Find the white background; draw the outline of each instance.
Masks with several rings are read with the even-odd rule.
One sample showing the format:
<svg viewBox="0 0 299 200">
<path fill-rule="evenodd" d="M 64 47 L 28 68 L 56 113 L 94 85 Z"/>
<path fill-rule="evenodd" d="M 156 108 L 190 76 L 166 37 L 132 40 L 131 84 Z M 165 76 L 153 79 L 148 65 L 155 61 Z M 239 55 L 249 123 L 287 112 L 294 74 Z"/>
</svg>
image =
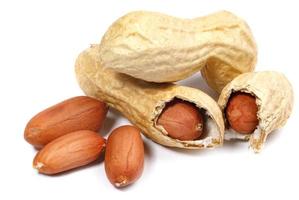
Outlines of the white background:
<svg viewBox="0 0 299 200">
<path fill-rule="evenodd" d="M 258 46 L 258 59 L 257 70 L 277 70 L 285 73 L 293 85 L 295 92 L 295 100 L 298 100 L 299 32 L 299 11 L 295 1 L 201 1 L 178 0 L 174 1 L 137 0 L 133 1 L 126 0 L 120 1 L 105 0 L 91 1 L 0 1 L 0 86 L 1 93 L 0 114 L 0 199 L 77 199 L 174 199 L 287 199 L 298 199 L 299 173 L 298 155 L 299 151 L 298 110 L 296 103 L 291 117 L 286 126 L 268 138 L 264 150 L 258 155 L 247 149 L 247 142 L 227 143 L 221 148 L 212 150 L 190 151 L 166 148 L 145 139 L 146 149 L 145 167 L 142 178 L 133 185 L 124 189 L 115 189 L 106 178 L 102 162 L 90 166 L 52 177 L 38 174 L 32 167 L 32 160 L 36 152 L 23 138 L 23 131 L 27 122 L 33 115 L 47 107 L 70 97 L 83 94 L 76 81 L 74 71 L 74 61 L 79 53 L 93 43 L 98 43 L 109 25 L 119 17 L 130 11 L 143 9 L 144 10 L 157 11 L 180 17 L 189 18 L 198 17 L 216 11 L 226 9 L 245 19 L 251 27 Z M 111 109 L 102 132 L 106 137 L 112 129 L 128 122 L 115 111 Z M 186 85 L 208 89 L 198 74 L 182 82 Z"/>
</svg>

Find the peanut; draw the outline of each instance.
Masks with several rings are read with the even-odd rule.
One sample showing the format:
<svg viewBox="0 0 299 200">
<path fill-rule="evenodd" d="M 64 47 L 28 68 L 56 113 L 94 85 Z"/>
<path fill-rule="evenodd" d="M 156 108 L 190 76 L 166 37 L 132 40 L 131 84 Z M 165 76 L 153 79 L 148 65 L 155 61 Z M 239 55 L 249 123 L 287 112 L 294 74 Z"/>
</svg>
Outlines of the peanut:
<svg viewBox="0 0 299 200">
<path fill-rule="evenodd" d="M 249 94 L 243 93 L 235 93 L 230 99 L 227 106 L 226 111 L 226 117 L 230 126 L 236 131 L 243 134 L 249 134 L 253 132 L 256 128 L 258 124 L 257 113 L 258 109 L 256 103 L 255 97 Z"/>
<path fill-rule="evenodd" d="M 80 54 L 76 62 L 76 73 L 79 84 L 86 95 L 105 101 L 110 106 L 118 110 L 137 127 L 141 129 L 142 133 L 154 141 L 160 144 L 172 147 L 195 149 L 212 148 L 221 145 L 223 141 L 224 129 L 224 123 L 222 113 L 217 104 L 212 98 L 203 92 L 194 88 L 176 85 L 171 83 L 163 84 L 152 83 L 136 79 L 124 74 L 119 73 L 112 70 L 103 68 L 98 57 L 100 45 L 95 45 Z M 156 123 L 166 103 L 177 98 L 193 104 L 205 115 L 205 132 L 201 137 L 194 140 L 178 140 L 169 136 L 167 132 L 162 126 Z"/>
<path fill-rule="evenodd" d="M 192 19 L 182 19 L 155 12 L 138 11 L 129 13 L 119 19 L 110 26 L 102 39 L 98 55 L 104 68 L 108 68 L 144 80 L 154 82 L 172 82 L 184 79 L 189 76 L 201 70 L 203 76 L 207 81 L 210 87 L 220 93 L 223 87 L 235 77 L 245 72 L 253 71 L 255 67 L 257 54 L 257 48 L 251 32 L 246 22 L 231 13 L 224 11 L 219 12 L 203 17 Z"/>
<path fill-rule="evenodd" d="M 105 140 L 100 135 L 95 132 L 87 130 L 82 130 L 67 134 L 56 139 L 51 142 L 44 147 L 35 157 L 33 162 L 33 166 L 41 173 L 50 175 L 55 174 L 62 172 L 82 166 L 92 162 L 99 158 L 100 154 L 105 146 Z"/>
<path fill-rule="evenodd" d="M 128 126 L 122 126 L 112 131 L 111 135 L 108 137 L 106 150 L 105 155 L 105 168 L 106 174 L 110 182 L 116 187 L 123 187 L 133 183 L 141 176 L 143 170 L 144 158 L 144 147 L 142 139 L 140 134 L 140 130 L 132 126 L 126 125 Z"/>
<path fill-rule="evenodd" d="M 231 81 L 222 91 L 218 100 L 218 104 L 225 115 L 229 124 L 234 131 L 228 129 L 225 133 L 225 139 L 229 140 L 232 139 L 238 139 L 249 140 L 250 147 L 256 152 L 260 152 L 269 134 L 275 130 L 283 126 L 287 121 L 292 111 L 294 98 L 292 86 L 286 77 L 281 73 L 273 71 L 264 71 L 260 72 L 245 73 L 240 75 Z M 253 134 L 243 134 L 246 133 L 251 133 L 256 128 Z M 251 96 L 247 94 L 253 94 Z M 242 94 L 241 97 L 238 95 Z"/>
<path fill-rule="evenodd" d="M 198 139 L 201 135 L 203 131 L 203 117 L 199 111 L 199 109 L 195 106 L 193 104 L 177 99 L 167 104 L 163 110 L 157 122 L 157 124 L 162 126 L 166 130 L 170 137 L 181 140 L 193 140 Z"/>
<path fill-rule="evenodd" d="M 34 116 L 28 123 L 25 129 L 24 133 L 24 137 L 26 141 L 33 145 L 37 148 L 40 148 L 44 146 L 48 143 L 57 138 L 68 133 L 79 130 L 87 130 L 98 131 L 101 127 L 106 116 L 108 109 L 106 104 L 93 98 L 85 96 L 77 96 L 69 99 L 48 108 Z"/>
</svg>

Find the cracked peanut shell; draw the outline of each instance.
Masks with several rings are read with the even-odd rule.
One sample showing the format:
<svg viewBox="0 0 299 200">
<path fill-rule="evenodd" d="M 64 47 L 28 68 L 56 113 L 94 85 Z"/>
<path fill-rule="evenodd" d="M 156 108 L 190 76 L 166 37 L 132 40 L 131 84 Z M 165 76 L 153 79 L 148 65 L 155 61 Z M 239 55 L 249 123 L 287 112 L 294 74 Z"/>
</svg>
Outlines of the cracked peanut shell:
<svg viewBox="0 0 299 200">
<path fill-rule="evenodd" d="M 293 105 L 293 92 L 291 84 L 283 74 L 275 71 L 264 71 L 260 72 L 246 73 L 238 76 L 223 89 L 219 98 L 218 103 L 224 114 L 227 103 L 231 95 L 235 92 L 243 92 L 251 94 L 255 97 L 258 108 L 257 116 L 259 121 L 256 130 L 251 134 L 240 134 L 230 128 L 225 133 L 225 140 L 235 139 L 248 140 L 251 148 L 256 152 L 260 152 L 265 142 L 268 135 L 275 130 L 284 126 L 291 113 Z"/>
<path fill-rule="evenodd" d="M 223 143 L 224 125 L 222 114 L 216 102 L 206 94 L 197 89 L 167 83 L 163 84 L 151 83 L 134 78 L 127 75 L 112 71 L 112 70 L 103 68 L 100 60 L 97 59 L 99 45 L 94 45 L 81 53 L 77 59 L 75 68 L 78 81 L 81 88 L 87 95 L 95 98 L 100 99 L 119 111 L 135 125 L 141 129 L 143 133 L 157 143 L 167 146 L 192 149 L 210 148 L 218 146 Z M 163 109 L 166 103 L 175 98 L 181 99 L 192 103 L 205 112 L 205 136 L 197 140 L 187 141 L 182 141 L 169 137 L 162 126 L 157 125 L 157 120 Z"/>
</svg>

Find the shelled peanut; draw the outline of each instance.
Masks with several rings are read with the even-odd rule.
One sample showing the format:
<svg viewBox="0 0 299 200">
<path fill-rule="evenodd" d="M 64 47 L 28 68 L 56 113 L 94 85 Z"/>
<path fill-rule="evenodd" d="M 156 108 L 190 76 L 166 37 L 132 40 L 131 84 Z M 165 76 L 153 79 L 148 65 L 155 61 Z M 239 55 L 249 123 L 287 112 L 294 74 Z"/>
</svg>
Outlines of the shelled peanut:
<svg viewBox="0 0 299 200">
<path fill-rule="evenodd" d="M 27 124 L 24 133 L 24 137 L 27 142 L 31 144 L 37 148 L 41 148 L 53 140 L 68 133 L 75 131 L 82 130 L 87 130 L 98 131 L 102 126 L 104 120 L 106 116 L 108 110 L 108 106 L 103 102 L 90 97 L 84 96 L 78 96 L 66 100 L 48 108 L 34 116 Z"/>
<path fill-rule="evenodd" d="M 38 152 L 34 159 L 33 164 L 34 168 L 38 170 L 41 173 L 50 175 L 55 174 L 76 168 L 82 166 L 86 165 L 98 159 L 105 146 L 105 139 L 101 137 L 98 133 L 88 130 L 82 130 L 69 133 L 58 138 L 47 144 L 42 150 Z"/>
<path fill-rule="evenodd" d="M 74 169 L 88 164 L 97 160 L 105 149 L 106 145 L 106 140 L 98 133 L 92 130 L 98 130 L 101 126 L 105 118 L 108 108 L 105 103 L 89 97 L 83 96 L 68 99 L 43 111 L 37 115 L 30 121 L 26 127 L 25 136 L 31 133 L 33 128 L 40 128 L 39 135 L 35 133 L 34 138 L 30 138 L 31 144 L 37 144 L 36 140 L 45 142 L 39 146 L 35 145 L 35 147 L 42 147 L 33 160 L 33 167 L 43 174 L 52 175 Z M 116 187 L 123 187 L 136 181 L 141 175 L 143 170 L 144 154 L 143 142 L 140 134 L 140 130 L 133 126 L 123 126 L 114 130 L 108 138 L 108 146 L 105 155 L 105 162 L 107 177 Z M 76 131 L 71 130 L 81 129 Z M 90 130 L 84 129 L 89 128 Z"/>
<path fill-rule="evenodd" d="M 107 145 L 105 155 L 105 168 L 106 174 L 110 182 L 116 187 L 123 187 L 133 183 L 139 179 L 141 175 L 143 170 L 144 158 L 144 147 L 142 139 L 140 134 L 140 130 L 136 127 L 127 125 L 128 126 L 122 126 L 112 131 L 107 140 Z"/>
</svg>

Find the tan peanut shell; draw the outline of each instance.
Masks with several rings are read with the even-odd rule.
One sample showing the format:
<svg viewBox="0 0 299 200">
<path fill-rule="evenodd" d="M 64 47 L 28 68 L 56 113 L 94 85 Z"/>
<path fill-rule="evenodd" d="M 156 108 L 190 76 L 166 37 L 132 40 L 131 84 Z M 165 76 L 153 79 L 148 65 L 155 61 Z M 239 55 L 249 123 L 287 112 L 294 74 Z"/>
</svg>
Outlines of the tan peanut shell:
<svg viewBox="0 0 299 200">
<path fill-rule="evenodd" d="M 126 15 L 114 22 L 105 34 L 101 42 L 100 57 L 104 68 L 109 68 L 119 72 L 127 74 L 137 78 L 152 82 L 171 82 L 183 79 L 201 70 L 203 76 L 211 87 L 220 93 L 223 87 L 235 77 L 242 73 L 253 71 L 255 67 L 257 54 L 257 48 L 251 32 L 247 24 L 243 20 L 229 12 L 225 11 L 218 12 L 207 16 L 193 19 L 182 19 L 155 12 L 136 11 Z"/>
<path fill-rule="evenodd" d="M 118 73 L 108 69 L 104 69 L 97 58 L 99 46 L 95 45 L 80 54 L 76 62 L 76 73 L 78 81 L 83 91 L 88 95 L 99 99 L 105 102 L 112 107 L 118 110 L 135 125 L 141 129 L 143 133 L 154 141 L 163 145 L 182 148 L 196 149 L 213 147 L 223 144 L 224 124 L 222 114 L 216 102 L 209 96 L 197 89 L 172 84 L 168 83 L 162 84 L 151 83 L 136 79 L 124 74 Z M 205 135 L 202 139 L 191 141 L 180 141 L 167 136 L 167 132 L 162 127 L 157 125 L 156 122 L 166 103 L 174 99 L 177 98 L 193 103 L 198 107 L 205 110 L 206 119 L 205 126 Z"/>
<path fill-rule="evenodd" d="M 224 114 L 227 103 L 232 93 L 239 91 L 251 94 L 256 97 L 256 101 L 258 108 L 257 116 L 259 121 L 257 129 L 251 134 L 243 135 L 231 130 L 225 132 L 225 140 L 236 139 L 249 140 L 250 146 L 255 152 L 260 152 L 267 137 L 272 131 L 281 127 L 285 124 L 291 113 L 293 105 L 293 93 L 292 86 L 284 75 L 278 72 L 270 71 L 264 71 L 262 72 L 246 73 L 238 76 L 223 89 L 219 98 L 218 103 Z"/>
</svg>

